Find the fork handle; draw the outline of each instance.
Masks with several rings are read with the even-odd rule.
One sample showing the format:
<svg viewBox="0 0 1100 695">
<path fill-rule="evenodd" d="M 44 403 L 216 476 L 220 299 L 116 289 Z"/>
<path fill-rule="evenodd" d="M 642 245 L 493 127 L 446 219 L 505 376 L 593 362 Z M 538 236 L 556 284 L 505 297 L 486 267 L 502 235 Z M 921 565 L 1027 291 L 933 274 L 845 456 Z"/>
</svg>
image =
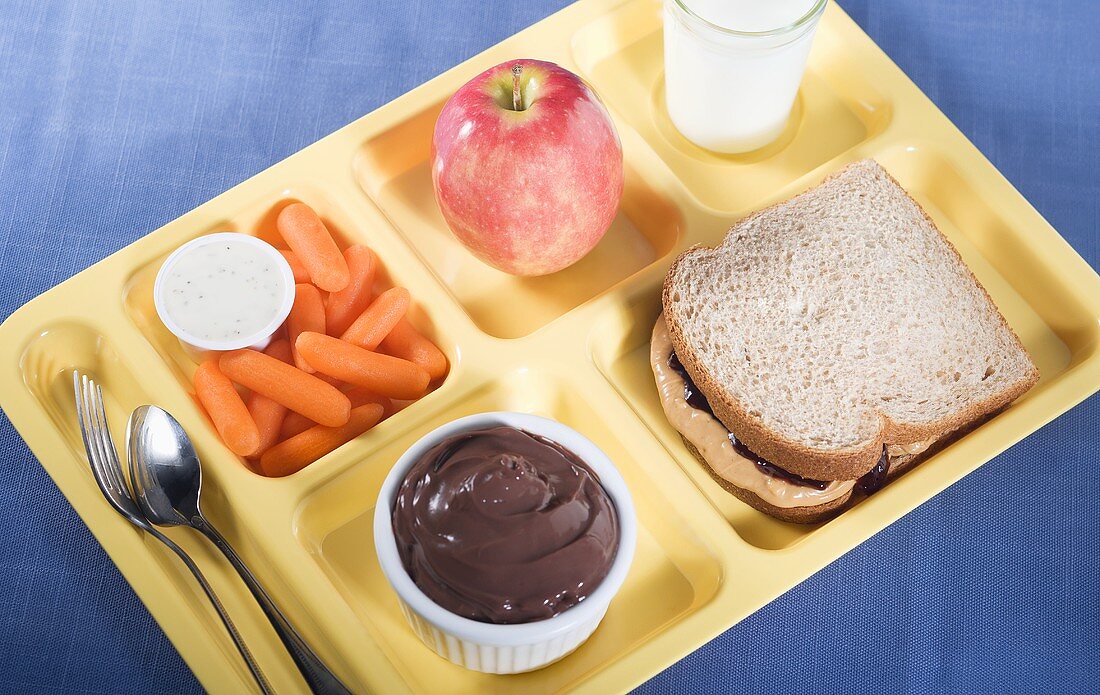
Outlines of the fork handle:
<svg viewBox="0 0 1100 695">
<path fill-rule="evenodd" d="M 230 545 L 213 526 L 200 515 L 196 515 L 190 521 L 191 526 L 205 535 L 225 556 L 237 571 L 269 619 L 274 629 L 294 660 L 311 691 L 319 695 L 352 695 L 350 691 L 307 644 L 272 600 L 259 582 Z"/>
<path fill-rule="evenodd" d="M 181 561 L 190 571 L 215 609 L 261 690 L 264 695 L 274 695 L 274 691 L 261 670 L 255 659 L 226 610 L 201 571 L 188 554 L 173 541 L 154 527 L 150 526 L 144 529 L 159 540 L 176 554 Z"/>
</svg>

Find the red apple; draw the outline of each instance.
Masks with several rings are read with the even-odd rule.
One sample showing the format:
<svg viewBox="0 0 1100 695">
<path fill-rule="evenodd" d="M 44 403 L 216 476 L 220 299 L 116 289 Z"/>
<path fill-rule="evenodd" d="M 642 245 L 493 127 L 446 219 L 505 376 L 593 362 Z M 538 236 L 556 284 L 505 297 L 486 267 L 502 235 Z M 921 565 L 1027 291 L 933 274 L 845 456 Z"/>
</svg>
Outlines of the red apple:
<svg viewBox="0 0 1100 695">
<path fill-rule="evenodd" d="M 519 58 L 488 69 L 461 87 L 445 104 L 436 123 L 432 143 L 432 177 L 437 200 L 444 217 L 457 239 L 481 260 L 505 272 L 527 277 L 556 272 L 578 261 L 600 241 L 615 216 L 623 185 L 622 152 L 619 138 L 602 102 L 580 77 L 553 63 Z"/>
</svg>

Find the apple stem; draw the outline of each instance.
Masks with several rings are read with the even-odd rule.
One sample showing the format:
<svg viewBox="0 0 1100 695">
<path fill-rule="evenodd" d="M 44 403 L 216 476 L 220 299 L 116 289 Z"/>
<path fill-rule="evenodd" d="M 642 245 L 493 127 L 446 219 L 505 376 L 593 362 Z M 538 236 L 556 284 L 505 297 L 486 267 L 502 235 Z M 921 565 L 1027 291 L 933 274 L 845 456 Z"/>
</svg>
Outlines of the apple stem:
<svg viewBox="0 0 1100 695">
<path fill-rule="evenodd" d="M 512 88 L 512 94 L 513 110 L 518 111 L 523 110 L 523 100 L 520 82 L 523 67 L 519 64 L 514 64 L 511 69 L 513 79 Z"/>
</svg>

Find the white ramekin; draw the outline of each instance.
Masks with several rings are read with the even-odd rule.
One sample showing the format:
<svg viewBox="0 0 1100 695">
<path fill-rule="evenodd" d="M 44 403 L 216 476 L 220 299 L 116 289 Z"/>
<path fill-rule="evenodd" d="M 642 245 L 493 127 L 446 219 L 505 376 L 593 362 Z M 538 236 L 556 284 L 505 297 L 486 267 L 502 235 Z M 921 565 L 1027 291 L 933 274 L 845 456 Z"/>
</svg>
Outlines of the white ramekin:
<svg viewBox="0 0 1100 695">
<path fill-rule="evenodd" d="M 182 245 L 170 254 L 158 271 L 153 290 L 154 303 L 159 319 L 179 340 L 186 351 L 194 357 L 200 357 L 208 351 L 225 351 L 248 347 L 258 350 L 263 350 L 290 313 L 295 297 L 295 284 L 293 272 L 286 258 L 272 245 L 256 237 L 247 234 L 232 232 L 221 232 L 201 236 Z M 221 242 L 228 238 L 235 243 L 244 243 L 259 249 L 272 263 L 280 277 L 283 287 L 283 297 L 278 311 L 266 325 L 255 333 L 232 340 L 217 341 L 205 339 L 194 335 L 181 328 L 165 310 L 162 294 L 165 275 L 183 255 L 201 247 Z"/>
<path fill-rule="evenodd" d="M 408 449 L 392 468 L 381 488 L 374 518 L 374 533 L 378 557 L 383 572 L 398 596 L 403 613 L 420 639 L 438 654 L 457 664 L 476 671 L 499 674 L 521 673 L 543 667 L 565 656 L 581 645 L 594 632 L 628 573 L 636 545 L 637 525 L 632 499 L 625 482 L 607 455 L 588 439 L 569 427 L 553 420 L 533 415 L 513 412 L 489 412 L 461 418 L 438 428 L 423 437 Z M 432 601 L 415 584 L 405 571 L 396 545 L 391 516 L 396 495 L 407 472 L 428 449 L 453 433 L 505 424 L 551 439 L 574 453 L 594 471 L 614 504 L 619 520 L 620 538 L 616 557 L 607 575 L 595 591 L 579 604 L 549 619 L 527 623 L 507 625 L 483 623 L 453 614 Z"/>
</svg>

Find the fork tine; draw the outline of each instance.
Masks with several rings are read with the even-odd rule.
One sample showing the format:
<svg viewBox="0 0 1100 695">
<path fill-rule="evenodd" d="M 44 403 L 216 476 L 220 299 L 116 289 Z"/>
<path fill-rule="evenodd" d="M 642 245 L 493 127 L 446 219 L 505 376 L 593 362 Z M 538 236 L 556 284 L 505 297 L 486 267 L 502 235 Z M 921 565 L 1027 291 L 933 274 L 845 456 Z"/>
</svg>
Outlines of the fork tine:
<svg viewBox="0 0 1100 695">
<path fill-rule="evenodd" d="M 86 392 L 93 420 L 92 425 L 93 436 L 96 440 L 99 457 L 99 465 L 114 493 L 123 493 L 129 490 L 121 482 L 119 474 L 111 459 L 111 447 L 103 433 L 109 431 L 100 389 L 94 380 L 88 379 L 86 385 Z"/>
<path fill-rule="evenodd" d="M 104 492 L 115 498 L 112 502 L 126 506 L 128 512 L 136 513 L 136 502 L 126 481 L 124 470 L 111 434 L 103 400 L 102 388 L 86 375 L 79 375 L 74 369 L 74 387 L 78 419 L 82 436 L 94 474 L 106 489 Z"/>
<path fill-rule="evenodd" d="M 86 404 L 88 411 L 90 433 L 96 450 L 95 464 L 111 492 L 117 494 L 120 490 L 117 479 L 109 465 L 108 452 L 102 437 L 102 430 L 105 420 L 103 412 L 103 403 L 95 397 L 96 383 L 85 375 L 84 380 L 84 388 Z"/>
<path fill-rule="evenodd" d="M 95 427 L 90 402 L 88 398 L 88 380 L 87 376 L 74 371 L 74 389 L 79 423 L 82 437 L 88 457 L 89 464 L 95 477 L 106 488 L 103 493 L 109 497 L 110 480 L 105 476 L 100 463 L 102 456 L 99 442 L 95 432 Z"/>
<path fill-rule="evenodd" d="M 81 379 L 82 375 L 76 370 L 73 371 L 73 378 L 74 396 L 77 416 L 80 433 L 87 453 L 89 458 L 89 465 L 94 467 L 94 448 L 90 437 L 87 419 L 87 412 Z"/>
<path fill-rule="evenodd" d="M 110 437 L 101 392 L 96 383 L 85 375 L 74 376 L 74 388 L 81 431 L 93 474 L 105 498 L 116 510 L 136 525 L 147 530 L 148 525 L 122 478 L 121 464 Z"/>
<path fill-rule="evenodd" d="M 98 468 L 102 454 L 96 432 L 96 422 L 93 402 L 89 399 L 88 386 L 89 378 L 85 375 L 81 375 L 81 397 L 83 417 L 82 422 L 88 440 L 90 461 L 93 466 Z"/>
<path fill-rule="evenodd" d="M 132 499 L 129 487 L 126 483 L 123 468 L 115 446 L 106 416 L 102 394 L 102 389 L 99 385 L 92 382 L 95 395 L 95 401 L 99 413 L 101 429 L 100 438 L 106 453 L 105 464 L 119 492 L 128 498 Z"/>
<path fill-rule="evenodd" d="M 99 447 L 99 443 L 96 433 L 96 419 L 94 409 L 94 405 L 89 397 L 88 384 L 89 380 L 86 374 L 81 376 L 81 397 L 84 408 L 84 421 L 92 447 L 93 458 L 95 462 L 99 461 L 101 453 Z"/>
</svg>

